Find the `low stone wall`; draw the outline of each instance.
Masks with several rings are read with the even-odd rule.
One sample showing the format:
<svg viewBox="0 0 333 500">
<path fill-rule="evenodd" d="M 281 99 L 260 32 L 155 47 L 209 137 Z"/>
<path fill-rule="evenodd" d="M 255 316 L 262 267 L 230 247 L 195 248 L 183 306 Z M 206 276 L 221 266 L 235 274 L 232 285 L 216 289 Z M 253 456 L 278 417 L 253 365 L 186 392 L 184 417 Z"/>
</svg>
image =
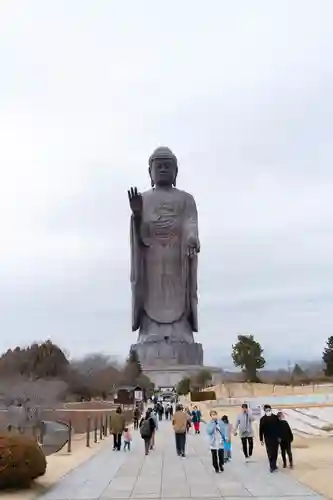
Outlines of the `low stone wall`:
<svg viewBox="0 0 333 500">
<path fill-rule="evenodd" d="M 101 410 L 99 409 L 107 410 L 111 410 L 116 409 L 119 405 L 116 404 L 112 401 L 106 401 L 102 400 L 100 401 L 95 401 L 73 402 L 62 403 L 64 404 L 58 406 L 58 410 L 64 409 L 79 410 Z"/>
<path fill-rule="evenodd" d="M 108 417 L 109 418 L 115 410 L 114 407 L 108 410 L 104 408 L 100 409 L 93 408 L 87 409 L 80 407 L 81 409 L 63 408 L 52 410 L 44 410 L 42 413 L 42 420 L 62 421 L 67 423 L 71 422 L 74 433 L 82 434 L 86 432 L 88 419 L 90 416 L 91 424 L 91 429 L 93 429 L 96 421 L 99 426 L 102 419 L 104 423 Z M 0 428 L 4 428 L 8 425 L 7 417 L 7 413 L 5 410 L 0 412 Z M 132 419 L 133 411 L 129 409 L 125 409 L 123 413 L 125 414 L 126 421 L 130 422 Z"/>
</svg>

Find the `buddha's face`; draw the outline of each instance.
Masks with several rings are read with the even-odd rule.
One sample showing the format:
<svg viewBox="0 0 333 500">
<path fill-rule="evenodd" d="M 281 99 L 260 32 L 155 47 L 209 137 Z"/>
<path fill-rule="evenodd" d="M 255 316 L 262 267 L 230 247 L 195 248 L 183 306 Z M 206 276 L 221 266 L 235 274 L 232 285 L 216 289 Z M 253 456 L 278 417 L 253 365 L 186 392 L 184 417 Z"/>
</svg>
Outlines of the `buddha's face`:
<svg viewBox="0 0 333 500">
<path fill-rule="evenodd" d="M 170 187 L 174 184 L 177 172 L 177 168 L 175 162 L 170 158 L 160 159 L 158 158 L 153 160 L 150 171 L 150 175 L 154 185 L 159 186 Z"/>
</svg>

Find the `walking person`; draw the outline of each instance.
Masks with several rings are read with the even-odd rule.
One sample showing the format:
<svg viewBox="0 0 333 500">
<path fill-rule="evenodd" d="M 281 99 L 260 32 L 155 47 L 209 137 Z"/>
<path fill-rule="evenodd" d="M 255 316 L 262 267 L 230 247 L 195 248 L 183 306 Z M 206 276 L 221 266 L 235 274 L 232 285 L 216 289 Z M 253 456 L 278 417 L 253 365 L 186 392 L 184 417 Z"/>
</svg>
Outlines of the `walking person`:
<svg viewBox="0 0 333 500">
<path fill-rule="evenodd" d="M 139 425 L 140 431 L 141 436 L 144 441 L 144 445 L 145 455 L 148 455 L 151 448 L 151 441 L 153 434 L 155 430 L 155 421 L 152 415 L 152 410 L 148 409 L 146 413 L 144 418 L 141 420 Z"/>
<path fill-rule="evenodd" d="M 192 421 L 194 428 L 195 434 L 200 434 L 200 428 L 201 416 L 201 412 L 198 408 L 197 406 L 194 406 L 192 413 L 191 412 Z"/>
<path fill-rule="evenodd" d="M 224 461 L 225 463 L 231 461 L 231 445 L 232 431 L 232 427 L 231 423 L 230 423 L 227 415 L 222 416 L 222 421 L 224 425 L 225 429 L 225 433 L 224 452 Z"/>
<path fill-rule="evenodd" d="M 158 420 L 156 412 L 154 410 L 150 410 L 151 412 L 151 418 L 153 418 L 155 425 L 155 427 L 152 433 L 152 435 L 150 445 L 150 450 L 153 450 L 155 446 L 155 442 L 156 432 L 158 430 L 159 426 L 159 420 Z"/>
<path fill-rule="evenodd" d="M 223 472 L 224 470 L 224 443 L 226 438 L 225 431 L 225 427 L 222 421 L 218 420 L 218 416 L 216 411 L 210 411 L 211 421 L 207 425 L 206 429 L 209 439 L 210 447 L 212 458 L 212 464 L 214 469 L 216 473 Z"/>
<path fill-rule="evenodd" d="M 281 411 L 277 413 L 277 417 L 279 421 L 278 430 L 278 434 L 280 445 L 281 453 L 283 464 L 283 468 L 287 468 L 287 464 L 286 455 L 288 458 L 290 468 L 293 468 L 293 459 L 291 447 L 293 440 L 293 433 L 288 422 L 286 421 L 282 412 Z"/>
<path fill-rule="evenodd" d="M 173 416 L 172 423 L 175 434 L 176 451 L 178 456 L 185 457 L 186 434 L 189 418 L 188 414 L 183 411 L 181 405 L 176 405 L 176 410 Z"/>
<path fill-rule="evenodd" d="M 254 434 L 253 429 L 253 423 L 254 419 L 251 412 L 249 410 L 247 403 L 243 403 L 241 407 L 242 411 L 238 416 L 236 421 L 234 435 L 237 436 L 237 432 L 239 429 L 239 434 L 241 439 L 242 447 L 245 458 L 247 460 L 252 457 L 253 451 L 253 438 Z"/>
<path fill-rule="evenodd" d="M 170 417 L 171 419 L 171 404 L 169 403 L 168 402 L 165 408 L 165 419 L 168 420 L 169 420 Z"/>
<path fill-rule="evenodd" d="M 277 415 L 273 414 L 272 409 L 269 404 L 264 405 L 264 410 L 265 414 L 261 417 L 259 427 L 259 436 L 261 444 L 265 445 L 269 462 L 270 472 L 274 473 L 277 469 L 277 462 L 279 442 L 279 428 L 280 430 L 279 421 Z"/>
<path fill-rule="evenodd" d="M 131 446 L 132 436 L 130 431 L 128 427 L 125 427 L 124 432 L 124 445 L 123 450 L 126 451 L 126 450 L 130 451 Z"/>
<path fill-rule="evenodd" d="M 162 421 L 163 417 L 164 410 L 163 405 L 160 401 L 157 408 L 158 418 L 159 416 L 159 421 Z"/>
<path fill-rule="evenodd" d="M 139 422 L 141 414 L 140 415 L 140 410 L 138 406 L 136 406 L 133 413 L 133 419 L 134 429 L 137 430 L 139 426 Z"/>
<path fill-rule="evenodd" d="M 192 416 L 191 412 L 189 408 L 185 408 L 185 413 L 187 414 L 188 418 L 187 422 L 186 433 L 188 433 L 192 425 Z"/>
<path fill-rule="evenodd" d="M 124 430 L 125 426 L 125 419 L 120 406 L 116 410 L 115 414 L 112 415 L 111 420 L 111 432 L 113 436 L 114 445 L 113 448 L 114 451 L 120 451 L 121 449 L 121 442 L 122 434 Z"/>
</svg>

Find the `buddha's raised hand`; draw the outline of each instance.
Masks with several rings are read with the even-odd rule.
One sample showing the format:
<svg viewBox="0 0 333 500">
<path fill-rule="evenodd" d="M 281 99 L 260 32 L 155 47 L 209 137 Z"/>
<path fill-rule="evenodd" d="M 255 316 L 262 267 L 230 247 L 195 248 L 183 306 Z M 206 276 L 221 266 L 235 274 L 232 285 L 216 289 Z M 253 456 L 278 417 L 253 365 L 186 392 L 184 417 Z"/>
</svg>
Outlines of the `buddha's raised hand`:
<svg viewBox="0 0 333 500">
<path fill-rule="evenodd" d="M 141 215 L 142 213 L 142 205 L 143 207 L 142 197 L 141 193 L 139 193 L 136 187 L 131 187 L 128 191 L 128 195 L 130 207 L 134 215 Z"/>
</svg>

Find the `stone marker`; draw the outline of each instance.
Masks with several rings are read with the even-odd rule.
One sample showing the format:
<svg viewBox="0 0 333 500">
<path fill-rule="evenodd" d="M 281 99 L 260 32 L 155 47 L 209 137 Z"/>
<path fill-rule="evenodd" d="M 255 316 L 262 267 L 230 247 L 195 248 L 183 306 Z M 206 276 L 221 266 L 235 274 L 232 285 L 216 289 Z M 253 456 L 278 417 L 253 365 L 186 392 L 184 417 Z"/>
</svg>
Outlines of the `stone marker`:
<svg viewBox="0 0 333 500">
<path fill-rule="evenodd" d="M 66 422 L 54 421 L 43 421 L 44 432 L 43 439 L 43 445 L 42 445 L 45 455 L 49 455 L 55 453 L 59 451 L 67 444 L 69 435 L 69 426 Z"/>
</svg>

